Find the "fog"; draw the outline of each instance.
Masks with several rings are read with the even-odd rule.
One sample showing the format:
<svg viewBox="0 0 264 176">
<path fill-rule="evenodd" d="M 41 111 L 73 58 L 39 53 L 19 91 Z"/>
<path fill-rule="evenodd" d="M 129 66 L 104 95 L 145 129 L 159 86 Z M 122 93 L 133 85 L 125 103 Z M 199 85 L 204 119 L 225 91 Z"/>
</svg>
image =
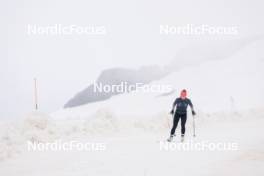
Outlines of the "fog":
<svg viewBox="0 0 264 176">
<path fill-rule="evenodd" d="M 1 99 L 0 118 L 7 118 L 18 117 L 34 109 L 34 87 L 33 80 L 36 76 L 38 83 L 39 106 L 42 111 L 51 112 L 63 107 L 67 100 L 80 90 L 86 87 L 96 79 L 103 69 L 115 67 L 136 68 L 146 65 L 155 65 L 164 66 L 171 62 L 176 56 L 178 51 L 201 39 L 212 38 L 219 40 L 238 39 L 251 36 L 261 35 L 264 30 L 263 19 L 263 1 L 242 0 L 232 0 L 214 1 L 210 0 L 194 1 L 159 1 L 141 0 L 128 1 L 114 0 L 110 1 L 104 0 L 93 1 L 77 0 L 73 1 L 53 0 L 42 1 L 36 0 L 14 0 L 2 3 L 1 10 L 5 14 L 1 29 L 8 29 L 0 34 L 3 39 L 8 41 L 2 45 L 1 70 Z M 213 26 L 237 26 L 238 35 L 195 36 L 173 35 L 160 35 L 160 25 L 169 25 L 180 26 L 192 23 L 198 25 L 205 24 Z M 87 26 L 104 26 L 106 30 L 106 35 L 27 35 L 27 24 L 42 26 L 47 26 L 57 24 Z M 181 58 L 177 58 L 179 63 L 183 62 Z"/>
</svg>

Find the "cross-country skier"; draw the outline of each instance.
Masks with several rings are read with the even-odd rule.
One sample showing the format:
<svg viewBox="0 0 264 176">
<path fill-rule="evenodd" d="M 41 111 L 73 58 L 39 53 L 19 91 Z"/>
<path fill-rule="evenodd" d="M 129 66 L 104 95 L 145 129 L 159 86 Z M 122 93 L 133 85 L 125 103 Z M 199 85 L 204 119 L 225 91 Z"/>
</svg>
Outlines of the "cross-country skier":
<svg viewBox="0 0 264 176">
<path fill-rule="evenodd" d="M 196 114 L 193 108 L 193 105 L 190 99 L 187 98 L 187 92 L 184 88 L 179 95 L 181 96 L 174 101 L 172 109 L 170 113 L 173 115 L 174 113 L 173 126 L 171 130 L 170 135 L 170 136 L 168 140 L 170 143 L 175 135 L 175 131 L 177 127 L 179 120 L 181 120 L 181 141 L 185 140 L 184 139 L 185 130 L 185 126 L 187 118 L 187 109 L 188 105 L 190 106 L 192 111 L 192 115 L 194 115 Z M 175 114 L 174 112 L 175 106 L 176 108 Z"/>
</svg>

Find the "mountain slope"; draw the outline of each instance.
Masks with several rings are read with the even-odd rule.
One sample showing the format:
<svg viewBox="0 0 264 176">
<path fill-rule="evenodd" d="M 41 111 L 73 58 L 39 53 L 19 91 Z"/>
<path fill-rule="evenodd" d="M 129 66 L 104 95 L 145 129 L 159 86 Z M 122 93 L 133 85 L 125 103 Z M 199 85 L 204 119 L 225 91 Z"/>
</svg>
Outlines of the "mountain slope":
<svg viewBox="0 0 264 176">
<path fill-rule="evenodd" d="M 184 88 L 188 90 L 189 95 L 198 111 L 208 112 L 225 111 L 238 111 L 242 109 L 248 109 L 256 107 L 263 107 L 264 103 L 263 100 L 264 94 L 262 90 L 264 89 L 263 81 L 264 55 L 263 50 L 264 43 L 263 40 L 254 42 L 232 56 L 221 60 L 216 60 L 197 65 L 190 66 L 180 70 L 169 75 L 159 81 L 153 82 L 148 85 L 171 85 L 177 92 L 166 96 L 160 96 L 160 93 L 132 92 L 113 97 L 107 101 L 90 104 L 74 108 L 65 109 L 54 113 L 55 116 L 66 117 L 86 117 L 100 109 L 108 109 L 121 116 L 125 115 L 132 116 L 141 116 L 155 114 L 162 112 L 168 112 L 175 97 L 178 96 L 178 92 Z"/>
<path fill-rule="evenodd" d="M 249 38 L 240 39 L 234 40 L 214 40 L 212 39 L 195 41 L 187 47 L 181 50 L 177 53 L 175 57 L 170 64 L 165 64 L 164 68 L 156 66 L 147 66 L 136 69 L 115 68 L 109 69 L 103 71 L 95 82 L 96 83 L 102 83 L 102 85 L 118 85 L 123 82 L 127 82 L 129 86 L 138 83 L 142 83 L 147 84 L 153 81 L 156 81 L 174 72 L 186 67 L 190 66 L 194 66 L 208 61 L 221 60 L 226 58 L 231 57 L 238 52 L 243 50 L 247 46 L 257 41 L 261 40 L 261 37 L 251 37 Z M 79 92 L 64 105 L 65 108 L 74 107 L 90 103 L 106 100 L 113 96 L 117 95 L 120 93 L 110 92 L 94 92 L 94 85 L 96 84 L 91 84 L 85 89 Z"/>
</svg>

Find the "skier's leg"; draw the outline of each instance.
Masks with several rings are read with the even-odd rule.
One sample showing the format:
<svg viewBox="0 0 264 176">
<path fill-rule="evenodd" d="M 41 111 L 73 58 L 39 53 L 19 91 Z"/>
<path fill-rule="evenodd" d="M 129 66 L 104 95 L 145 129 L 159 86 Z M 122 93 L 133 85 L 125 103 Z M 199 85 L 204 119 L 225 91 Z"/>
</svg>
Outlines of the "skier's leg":
<svg viewBox="0 0 264 176">
<path fill-rule="evenodd" d="M 171 134 L 170 132 L 171 136 L 174 135 L 176 129 L 179 121 L 179 114 L 175 113 L 173 122 L 173 126 L 171 130 Z"/>
<path fill-rule="evenodd" d="M 181 135 L 184 136 L 185 132 L 185 126 L 187 118 L 187 114 L 182 114 L 181 117 Z"/>
</svg>

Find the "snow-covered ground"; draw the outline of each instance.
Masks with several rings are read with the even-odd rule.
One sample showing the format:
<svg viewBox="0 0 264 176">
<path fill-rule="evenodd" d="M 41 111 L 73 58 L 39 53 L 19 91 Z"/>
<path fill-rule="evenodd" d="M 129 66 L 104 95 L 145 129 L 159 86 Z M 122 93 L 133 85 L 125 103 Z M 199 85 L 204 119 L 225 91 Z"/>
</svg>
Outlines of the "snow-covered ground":
<svg viewBox="0 0 264 176">
<path fill-rule="evenodd" d="M 155 126 L 154 120 L 148 123 L 136 120 L 129 126 L 124 126 L 124 122 L 119 121 L 113 117 L 105 116 L 103 123 L 92 121 L 93 127 L 89 126 L 85 120 L 65 121 L 58 120 L 54 121 L 49 120 L 41 114 L 34 114 L 42 117 L 42 119 L 34 119 L 28 118 L 19 125 L 10 124 L 0 128 L 8 132 L 1 138 L 1 144 L 5 143 L 5 147 L 9 147 L 9 152 L 4 154 L 2 147 L 1 151 L 0 174 L 5 175 L 14 176 L 19 175 L 23 176 L 49 175 L 53 176 L 64 175 L 72 175 L 76 176 L 87 175 L 112 175 L 116 176 L 127 175 L 163 175 L 167 174 L 194 175 L 252 175 L 263 175 L 264 171 L 264 136 L 263 138 L 264 110 L 257 109 L 240 113 L 217 113 L 209 115 L 200 115 L 196 118 L 197 134 L 196 138 L 192 137 L 192 118 L 188 119 L 186 138 L 184 143 L 179 142 L 178 136 L 167 151 L 161 147 L 168 135 L 169 129 L 167 125 L 167 119 L 162 117 L 155 122 L 161 122 Z M 27 151 L 26 141 L 30 140 L 42 142 L 48 142 L 60 139 L 65 142 L 73 140 L 83 143 L 87 143 L 95 142 L 104 144 L 106 150 L 100 151 L 79 151 L 75 150 L 69 151 Z M 226 151 L 205 149 L 203 152 L 197 149 L 191 150 L 175 149 L 173 145 L 190 144 L 191 142 L 196 144 L 205 142 L 214 144 L 219 143 L 233 143 L 237 146 L 236 150 L 228 150 Z M 89 131 L 94 127 L 96 131 Z"/>
</svg>

